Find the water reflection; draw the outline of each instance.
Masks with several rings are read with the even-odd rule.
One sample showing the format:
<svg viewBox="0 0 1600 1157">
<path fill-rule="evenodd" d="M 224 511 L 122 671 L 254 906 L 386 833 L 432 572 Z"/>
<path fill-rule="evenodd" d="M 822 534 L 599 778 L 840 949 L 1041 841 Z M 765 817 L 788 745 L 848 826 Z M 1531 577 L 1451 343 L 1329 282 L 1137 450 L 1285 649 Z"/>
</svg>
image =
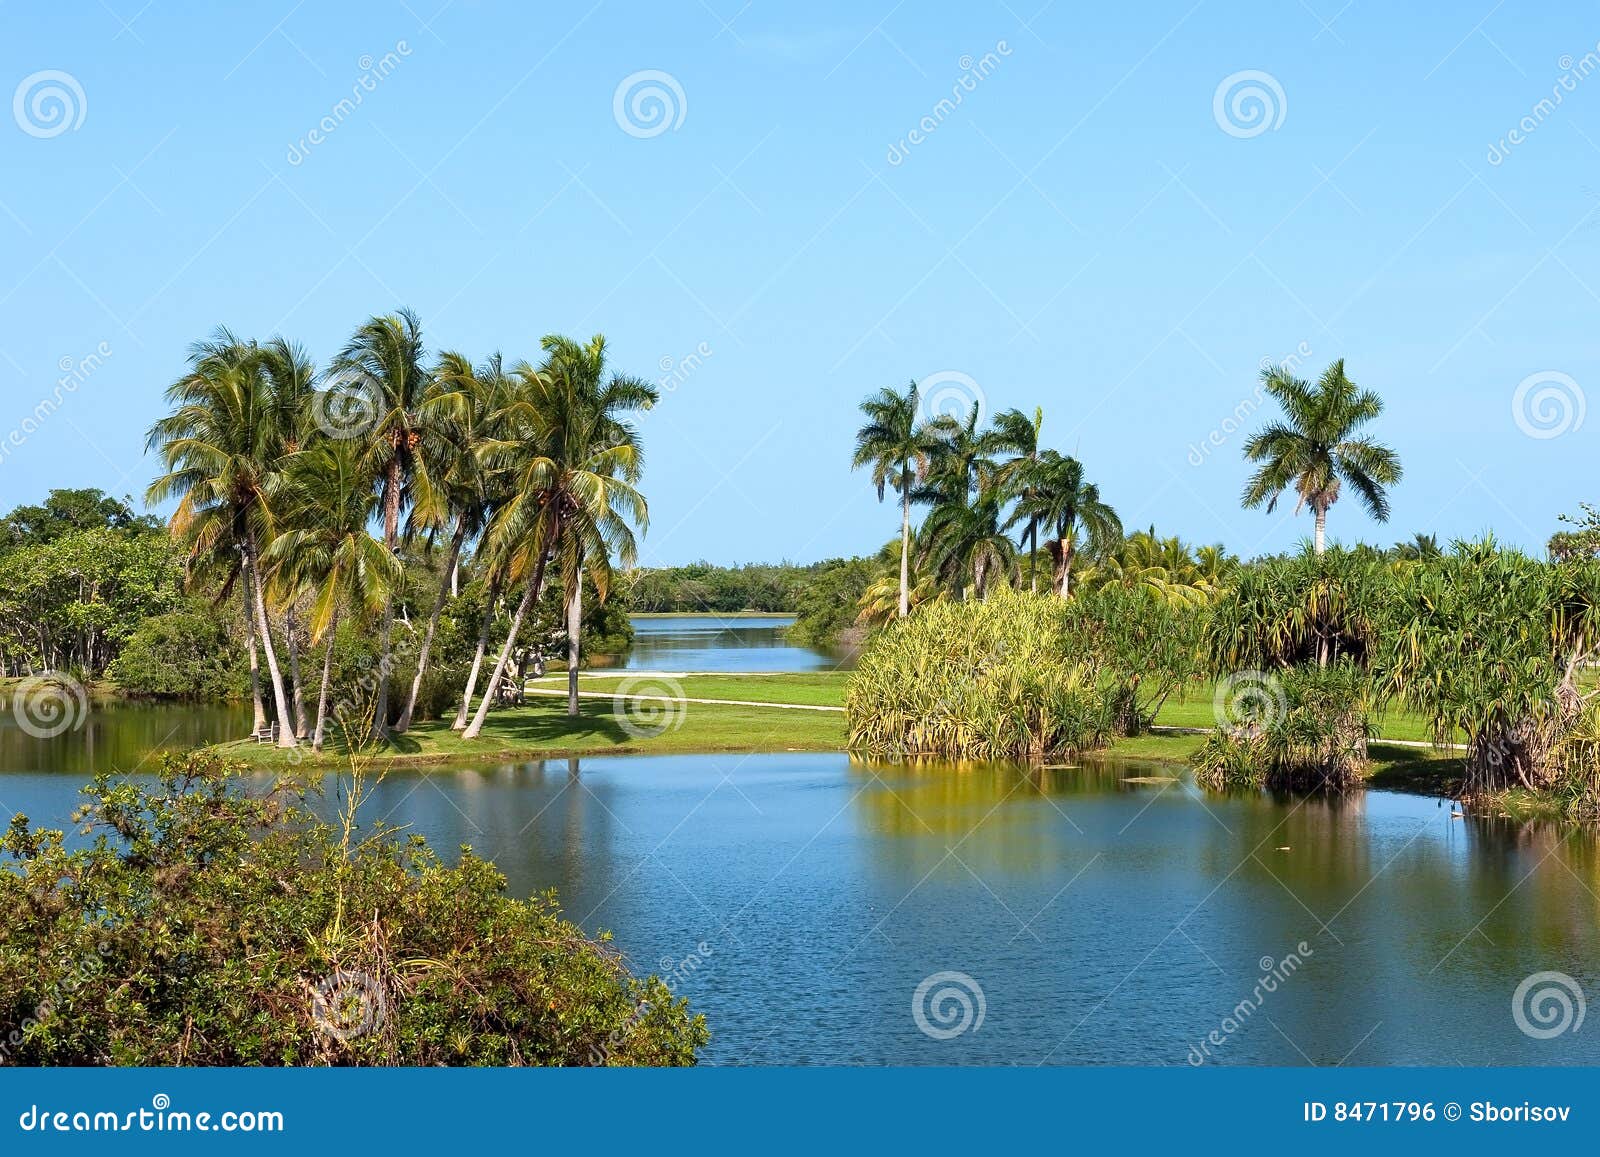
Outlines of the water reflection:
<svg viewBox="0 0 1600 1157">
<path fill-rule="evenodd" d="M 790 616 L 771 616 L 726 618 L 709 615 L 660 618 L 634 618 L 634 648 L 625 656 L 614 657 L 610 664 L 643 670 L 741 672 L 797 672 L 827 670 L 852 666 L 852 656 L 843 651 L 833 652 L 791 645 L 784 639 L 784 632 L 795 620 Z M 595 665 L 606 665 L 607 659 L 596 658 Z"/>
<path fill-rule="evenodd" d="M 1510 999 L 1521 978 L 1554 969 L 1600 993 L 1600 854 L 1592 835 L 1568 827 L 1457 819 L 1434 799 L 1375 792 L 1338 799 L 1207 795 L 1170 767 L 1094 761 L 1079 767 L 864 763 L 828 754 L 604 757 L 388 773 L 377 786 L 367 815 L 423 834 L 446 856 L 464 843 L 496 861 L 518 896 L 556 887 L 568 914 L 592 931 L 609 929 L 638 969 L 710 950 L 680 991 L 708 1014 L 715 1036 L 707 1059 L 722 1063 L 1181 1064 L 1225 1022 L 1234 1024 L 1202 1059 L 1215 1064 L 1591 1064 L 1600 1062 L 1600 1038 L 1589 1032 L 1536 1041 L 1517 1030 Z M 911 994 L 926 976 L 954 969 L 977 980 L 988 1000 L 983 1029 L 944 1041 L 924 1036 L 911 1016 Z M 14 774 L 5 778 L 5 803 L 60 822 L 73 805 L 78 776 Z M 1295 953 L 1302 966 L 1241 1018 L 1265 968 Z"/>
</svg>

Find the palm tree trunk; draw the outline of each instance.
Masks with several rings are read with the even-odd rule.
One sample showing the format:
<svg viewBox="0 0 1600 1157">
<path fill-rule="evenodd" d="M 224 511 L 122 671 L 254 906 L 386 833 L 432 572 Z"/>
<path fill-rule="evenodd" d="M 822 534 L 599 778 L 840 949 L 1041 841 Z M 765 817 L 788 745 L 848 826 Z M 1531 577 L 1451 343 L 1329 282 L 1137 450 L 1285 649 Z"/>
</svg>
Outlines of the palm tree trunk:
<svg viewBox="0 0 1600 1157">
<path fill-rule="evenodd" d="M 902 479 L 904 485 L 902 493 L 902 547 L 900 565 L 899 600 L 899 618 L 905 618 L 909 613 L 909 547 L 910 525 L 910 493 L 909 480 Z"/>
<path fill-rule="evenodd" d="M 568 664 L 568 716 L 575 716 L 579 714 L 578 686 L 581 643 L 582 601 L 582 555 L 579 551 L 575 565 L 576 573 L 568 601 L 566 617 Z"/>
<path fill-rule="evenodd" d="M 1314 532 L 1314 551 L 1316 555 L 1322 555 L 1325 551 L 1326 523 L 1326 508 L 1319 506 L 1314 508 L 1315 527 Z"/>
<path fill-rule="evenodd" d="M 387 738 L 388 730 L 389 685 L 392 661 L 391 652 L 393 613 L 393 593 L 386 597 L 380 632 L 378 674 L 379 680 L 371 735 L 377 739 Z M 397 447 L 386 469 L 384 491 L 385 546 L 391 553 L 395 551 L 398 537 L 401 478 L 401 467 Z"/>
<path fill-rule="evenodd" d="M 278 726 L 277 746 L 284 748 L 294 748 L 298 745 L 289 711 L 289 703 L 270 630 L 270 625 L 266 612 L 264 593 L 257 562 L 257 550 L 253 539 L 247 544 L 245 562 L 254 596 L 256 626 L 261 638 L 273 690 Z"/>
<path fill-rule="evenodd" d="M 296 638 L 296 620 L 292 602 L 286 610 L 285 619 L 286 641 L 289 654 L 295 733 L 298 738 L 304 739 L 308 733 L 307 719 L 298 645 Z"/>
<path fill-rule="evenodd" d="M 452 725 L 452 730 L 460 731 L 466 727 L 471 706 L 494 618 L 494 611 L 500 588 L 500 577 L 497 573 L 490 581 L 478 643 L 456 719 Z"/>
<path fill-rule="evenodd" d="M 458 522 L 458 528 L 453 536 L 449 558 L 424 634 L 424 639 L 418 658 L 418 665 L 402 715 L 395 728 L 396 732 L 403 733 L 409 730 L 420 691 L 427 669 L 438 622 L 449 595 L 450 587 L 466 535 L 466 527 Z"/>
<path fill-rule="evenodd" d="M 497 661 L 488 686 L 471 723 L 462 734 L 464 739 L 475 739 L 481 731 L 491 703 L 497 693 L 523 620 L 527 612 L 537 598 L 542 587 L 546 561 L 545 553 L 541 548 L 535 568 L 512 620 L 508 634 Z"/>
<path fill-rule="evenodd" d="M 319 753 L 323 748 L 334 651 L 338 621 L 338 607 L 335 605 L 328 627 L 328 641 L 324 658 L 313 742 L 313 749 Z"/>
<path fill-rule="evenodd" d="M 1037 593 L 1037 545 L 1038 523 L 1037 518 L 1030 518 L 1028 534 L 1030 545 L 1030 593 Z"/>
<path fill-rule="evenodd" d="M 246 643 L 249 659 L 251 697 L 253 710 L 253 733 L 258 733 L 266 726 L 267 718 L 262 693 L 259 651 L 256 633 L 253 596 L 248 565 L 244 565 L 241 580 L 245 620 Z"/>
</svg>

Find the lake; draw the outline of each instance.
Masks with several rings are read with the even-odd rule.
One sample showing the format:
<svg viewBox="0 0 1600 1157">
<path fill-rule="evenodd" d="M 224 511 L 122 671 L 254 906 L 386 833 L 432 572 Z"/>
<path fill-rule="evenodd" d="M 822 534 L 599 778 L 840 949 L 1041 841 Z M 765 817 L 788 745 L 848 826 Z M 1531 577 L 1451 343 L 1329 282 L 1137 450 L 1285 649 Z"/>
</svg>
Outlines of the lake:
<svg viewBox="0 0 1600 1157">
<path fill-rule="evenodd" d="M 447 852 L 466 842 L 499 864 L 516 896 L 556 887 L 569 916 L 593 933 L 608 928 L 636 970 L 660 972 L 707 1017 L 714 1037 L 704 1059 L 721 1064 L 1600 1064 L 1600 1032 L 1528 1035 L 1512 1008 L 1519 981 L 1552 971 L 1600 993 L 1600 849 L 1586 830 L 1456 817 L 1436 800 L 1377 791 L 1343 800 L 1205 794 L 1172 768 L 1101 761 L 1074 768 L 862 764 L 840 753 L 614 757 L 392 772 L 377 788 L 365 818 L 406 826 Z M 22 811 L 46 825 L 63 826 L 92 767 L 137 768 L 148 749 L 239 735 L 249 714 L 236 708 L 98 707 L 80 732 L 34 741 L 0 717 L 0 816 Z M 821 657 L 782 645 L 771 625 L 646 619 L 639 649 L 656 669 L 768 670 Z M 1533 979 L 1519 1016 L 1536 1034 L 1561 1009 L 1553 981 Z"/>
<path fill-rule="evenodd" d="M 793 616 L 730 617 L 702 616 L 642 617 L 633 619 L 634 643 L 631 652 L 621 659 L 620 665 L 632 669 L 663 671 L 769 672 L 796 672 L 829 670 L 853 665 L 849 652 L 834 652 L 791 645 L 784 640 L 784 630 L 795 622 Z"/>
</svg>

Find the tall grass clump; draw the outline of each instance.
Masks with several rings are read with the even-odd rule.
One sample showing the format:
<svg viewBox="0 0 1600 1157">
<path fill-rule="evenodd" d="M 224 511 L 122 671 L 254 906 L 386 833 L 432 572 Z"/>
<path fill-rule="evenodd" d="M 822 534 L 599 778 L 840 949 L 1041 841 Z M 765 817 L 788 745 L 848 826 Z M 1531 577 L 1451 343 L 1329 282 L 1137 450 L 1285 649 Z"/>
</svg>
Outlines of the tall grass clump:
<svg viewBox="0 0 1600 1157">
<path fill-rule="evenodd" d="M 930 603 L 880 632 L 862 658 L 846 695 L 850 749 L 877 757 L 933 756 L 955 759 L 1044 759 L 1069 756 L 1104 744 L 1109 734 L 1107 702 L 1101 686 L 1099 663 L 1089 655 L 1073 656 L 1069 645 L 1066 604 L 1059 598 L 1000 589 L 984 601 Z"/>
</svg>

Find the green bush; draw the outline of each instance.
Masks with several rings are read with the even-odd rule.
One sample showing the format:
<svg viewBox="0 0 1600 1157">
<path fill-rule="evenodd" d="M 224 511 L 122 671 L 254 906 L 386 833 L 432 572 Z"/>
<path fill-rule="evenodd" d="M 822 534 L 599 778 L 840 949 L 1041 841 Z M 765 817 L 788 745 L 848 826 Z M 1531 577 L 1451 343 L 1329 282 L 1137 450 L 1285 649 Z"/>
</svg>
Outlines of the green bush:
<svg viewBox="0 0 1600 1157">
<path fill-rule="evenodd" d="M 1104 743 L 1108 735 L 1106 695 L 1100 684 L 1098 664 L 1069 658 L 1065 605 L 1059 598 L 1000 590 L 983 602 L 931 602 L 879 632 L 863 656 L 846 694 L 850 748 L 873 756 L 926 755 L 963 759 L 1039 759 L 1068 756 Z"/>
<path fill-rule="evenodd" d="M 1346 790 L 1360 784 L 1367 757 L 1367 743 L 1374 733 L 1369 722 L 1371 699 L 1369 675 L 1357 664 L 1347 660 L 1324 667 L 1300 666 L 1265 676 L 1260 672 L 1244 672 L 1221 681 L 1218 692 L 1219 729 L 1210 735 L 1193 763 L 1197 780 L 1214 787 L 1263 787 L 1279 790 Z"/>
<path fill-rule="evenodd" d="M 165 758 L 156 786 L 101 777 L 86 790 L 85 845 L 69 851 L 61 832 L 34 829 L 19 815 L 1 841 L 0 911 L 0 1063 L 31 1065 L 353 1065 L 692 1064 L 709 1037 L 702 1021 L 657 978 L 634 979 L 611 949 L 560 917 L 552 896 L 523 901 L 508 898 L 495 867 L 464 849 L 458 866 L 445 866 L 419 837 L 379 829 L 364 837 L 318 820 L 286 786 L 255 796 L 244 790 L 243 770 L 203 753 Z"/>
<path fill-rule="evenodd" d="M 243 694 L 247 672 L 241 649 L 232 642 L 216 611 L 202 600 L 188 600 L 177 609 L 143 620 L 129 637 L 108 671 L 108 677 L 128 695 L 205 700 L 220 700 Z"/>
</svg>

